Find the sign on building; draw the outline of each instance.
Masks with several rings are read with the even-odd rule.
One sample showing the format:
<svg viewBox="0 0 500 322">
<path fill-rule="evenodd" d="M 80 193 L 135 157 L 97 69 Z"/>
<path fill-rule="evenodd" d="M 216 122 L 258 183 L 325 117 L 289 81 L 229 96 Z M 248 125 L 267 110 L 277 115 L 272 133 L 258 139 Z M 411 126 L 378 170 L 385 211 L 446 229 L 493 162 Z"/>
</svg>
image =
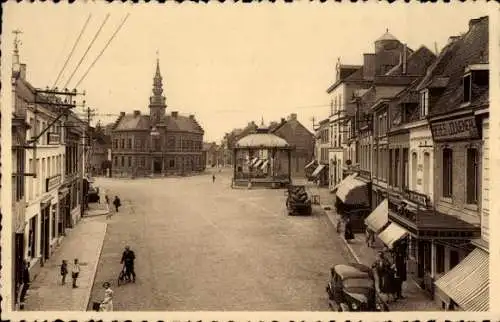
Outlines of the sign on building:
<svg viewBox="0 0 500 322">
<path fill-rule="evenodd" d="M 57 187 L 61 184 L 61 175 L 59 174 L 57 175 L 56 175 L 46 179 L 46 192 L 48 192 Z"/>
<path fill-rule="evenodd" d="M 58 133 L 49 132 L 47 135 L 48 135 L 48 137 L 47 141 L 49 145 L 59 145 L 61 142 L 60 138 L 60 134 Z"/>
<path fill-rule="evenodd" d="M 433 137 L 434 141 L 446 141 L 450 140 L 473 139 L 479 139 L 479 131 L 477 126 L 476 121 L 474 116 L 465 117 L 456 119 L 437 122 L 431 124 L 431 130 Z"/>
</svg>

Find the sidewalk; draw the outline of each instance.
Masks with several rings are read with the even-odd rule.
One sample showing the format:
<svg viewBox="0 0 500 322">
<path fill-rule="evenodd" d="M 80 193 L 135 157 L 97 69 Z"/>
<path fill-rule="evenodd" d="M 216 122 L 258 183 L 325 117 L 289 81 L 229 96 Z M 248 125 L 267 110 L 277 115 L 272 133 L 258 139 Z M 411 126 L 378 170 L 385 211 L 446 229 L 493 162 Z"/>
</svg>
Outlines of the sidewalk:
<svg viewBox="0 0 500 322">
<path fill-rule="evenodd" d="M 396 302 L 388 303 L 390 311 L 441 311 L 440 307 L 425 295 L 423 290 L 415 283 L 408 279 L 403 285 L 403 294 L 406 298 Z M 349 250 L 358 262 L 370 267 L 376 259 L 378 251 L 383 249 L 383 245 L 379 241 L 373 248 L 366 245 L 364 234 L 355 234 L 355 239 L 348 242 L 345 240 L 342 232 L 340 237 L 344 242 Z M 336 227 L 340 217 L 336 214 L 333 202 L 335 195 L 330 193 L 327 186 L 326 188 L 310 187 L 310 193 L 319 195 L 321 207 L 325 212 L 332 224 Z M 329 206 L 330 210 L 324 208 Z"/>
<path fill-rule="evenodd" d="M 100 203 L 90 203 L 88 204 L 88 208 L 85 212 L 85 217 L 89 217 L 106 215 L 110 212 L 109 205 L 106 204 L 105 200 L 106 190 L 101 187 L 99 187 L 99 189 Z M 110 200 L 110 204 L 112 202 L 111 198 L 109 195 Z"/>
<path fill-rule="evenodd" d="M 28 291 L 24 310 L 29 311 L 86 311 L 101 251 L 106 230 L 108 224 L 91 219 L 82 219 L 78 225 L 67 234 L 61 246 L 46 263 L 44 267 L 40 268 L 40 272 L 32 283 Z M 75 257 L 81 262 L 81 271 L 77 282 L 78 288 L 74 289 L 72 287 L 71 271 L 67 276 L 65 285 L 61 285 L 60 265 L 63 259 L 67 260 L 69 268 Z"/>
</svg>

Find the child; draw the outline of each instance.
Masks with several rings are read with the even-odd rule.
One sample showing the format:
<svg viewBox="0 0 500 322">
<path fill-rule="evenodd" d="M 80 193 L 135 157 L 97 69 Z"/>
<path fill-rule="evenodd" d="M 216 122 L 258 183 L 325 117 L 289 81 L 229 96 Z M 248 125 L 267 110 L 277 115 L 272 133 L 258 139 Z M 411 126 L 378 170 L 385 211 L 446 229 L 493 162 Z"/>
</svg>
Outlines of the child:
<svg viewBox="0 0 500 322">
<path fill-rule="evenodd" d="M 121 207 L 121 202 L 119 197 L 117 196 L 116 195 L 114 200 L 113 203 L 115 207 L 116 212 L 118 212 L 120 205 Z"/>
<path fill-rule="evenodd" d="M 73 284 L 73 288 L 77 288 L 76 282 L 79 275 L 80 269 L 80 265 L 77 258 L 74 259 L 74 263 L 72 266 L 72 274 Z"/>
<path fill-rule="evenodd" d="M 65 284 L 66 275 L 68 274 L 67 262 L 66 260 L 62 260 L 61 268 L 62 284 L 62 285 L 66 285 Z"/>
</svg>

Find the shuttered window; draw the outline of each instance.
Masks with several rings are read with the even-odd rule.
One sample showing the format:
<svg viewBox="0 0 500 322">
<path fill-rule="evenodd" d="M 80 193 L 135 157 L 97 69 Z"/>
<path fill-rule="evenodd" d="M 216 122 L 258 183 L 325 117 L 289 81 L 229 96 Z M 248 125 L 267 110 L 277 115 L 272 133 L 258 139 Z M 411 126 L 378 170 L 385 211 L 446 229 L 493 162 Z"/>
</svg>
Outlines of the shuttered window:
<svg viewBox="0 0 500 322">
<path fill-rule="evenodd" d="M 467 151 L 467 174 L 466 172 L 467 180 L 466 190 L 467 192 L 467 204 L 477 204 L 478 200 L 479 182 L 479 176 L 478 169 L 479 171 L 478 162 L 479 161 L 478 154 L 478 150 L 474 148 L 468 148 Z"/>
<path fill-rule="evenodd" d="M 453 153 L 451 149 L 449 148 L 444 148 L 443 151 L 443 161 L 442 159 L 443 165 L 443 197 L 451 197 L 453 192 L 452 185 L 453 187 L 453 172 L 452 174 L 453 166 Z"/>
</svg>

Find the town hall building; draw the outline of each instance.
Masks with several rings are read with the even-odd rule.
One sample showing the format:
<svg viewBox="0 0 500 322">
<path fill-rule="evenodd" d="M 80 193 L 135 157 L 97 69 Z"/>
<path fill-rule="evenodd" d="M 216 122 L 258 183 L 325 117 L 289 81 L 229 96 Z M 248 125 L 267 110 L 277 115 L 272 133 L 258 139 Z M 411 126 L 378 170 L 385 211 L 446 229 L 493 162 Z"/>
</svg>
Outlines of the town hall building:
<svg viewBox="0 0 500 322">
<path fill-rule="evenodd" d="M 186 116 L 180 115 L 177 111 L 173 111 L 167 116 L 166 111 L 166 99 L 163 93 L 162 77 L 160 73 L 159 59 L 157 63 L 153 86 L 153 94 L 150 98 L 149 107 L 150 115 L 144 115 L 137 110 L 130 114 L 121 112 L 112 129 L 112 176 L 125 177 L 180 175 L 188 175 L 203 171 L 205 165 L 202 159 L 202 148 L 204 131 L 193 115 Z"/>
</svg>

